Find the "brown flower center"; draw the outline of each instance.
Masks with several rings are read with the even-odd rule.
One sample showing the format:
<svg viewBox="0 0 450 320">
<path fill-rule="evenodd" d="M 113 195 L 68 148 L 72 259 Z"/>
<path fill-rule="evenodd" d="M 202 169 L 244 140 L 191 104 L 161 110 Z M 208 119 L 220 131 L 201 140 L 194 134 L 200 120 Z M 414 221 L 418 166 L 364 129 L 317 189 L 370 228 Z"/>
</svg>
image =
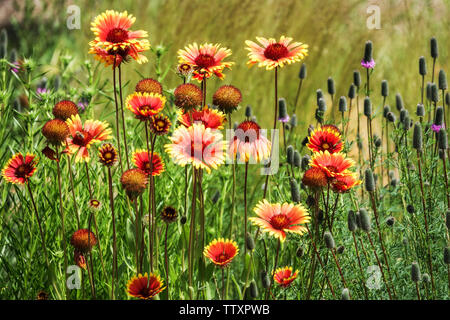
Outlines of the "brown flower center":
<svg viewBox="0 0 450 320">
<path fill-rule="evenodd" d="M 114 43 L 117 43 L 122 42 L 128 39 L 128 31 L 121 28 L 114 28 L 108 32 L 106 39 L 106 41 Z"/>
<path fill-rule="evenodd" d="M 26 178 L 31 171 L 31 168 L 26 164 L 22 164 L 16 168 L 15 172 L 15 176 L 21 178 Z"/>
<path fill-rule="evenodd" d="M 285 215 L 283 214 L 279 214 L 272 217 L 270 223 L 274 229 L 281 230 L 285 229 L 285 228 L 289 227 L 290 223 L 290 219 Z"/>
<path fill-rule="evenodd" d="M 270 44 L 265 50 L 263 55 L 267 58 L 275 61 L 285 57 L 289 55 L 289 51 L 285 45 L 278 43 L 273 43 L 275 44 Z"/>
<path fill-rule="evenodd" d="M 196 63 L 198 67 L 203 68 L 207 68 L 213 66 L 216 62 L 213 56 L 205 54 L 201 54 L 195 59 L 195 63 Z"/>
<path fill-rule="evenodd" d="M 323 143 L 322 145 L 323 149 L 329 149 L 329 147 L 330 147 L 328 143 Z"/>
</svg>

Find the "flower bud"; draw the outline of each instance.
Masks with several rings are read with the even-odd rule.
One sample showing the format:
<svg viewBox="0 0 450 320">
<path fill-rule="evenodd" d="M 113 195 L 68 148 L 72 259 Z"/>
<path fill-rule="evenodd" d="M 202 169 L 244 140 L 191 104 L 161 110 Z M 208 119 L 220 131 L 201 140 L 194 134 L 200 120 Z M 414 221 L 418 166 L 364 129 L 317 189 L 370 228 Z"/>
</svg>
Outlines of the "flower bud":
<svg viewBox="0 0 450 320">
<path fill-rule="evenodd" d="M 324 97 L 323 93 L 321 89 L 317 89 L 319 90 L 316 90 L 316 97 L 317 105 L 319 105 L 319 100 L 320 98 L 324 98 Z"/>
<path fill-rule="evenodd" d="M 411 266 L 411 278 L 413 282 L 419 282 L 421 279 L 421 275 L 420 268 L 417 262 L 413 262 Z"/>
<path fill-rule="evenodd" d="M 366 191 L 371 192 L 373 192 L 375 189 L 375 183 L 373 174 L 371 169 L 369 168 L 368 167 L 365 171 L 365 185 Z"/>
<path fill-rule="evenodd" d="M 438 81 L 439 89 L 442 90 L 447 90 L 447 80 L 445 71 L 441 69 L 439 72 Z"/>
<path fill-rule="evenodd" d="M 426 61 L 424 57 L 422 55 L 419 59 L 419 74 L 423 76 L 425 76 L 427 73 Z"/>
<path fill-rule="evenodd" d="M 245 117 L 247 118 L 251 118 L 252 114 L 252 109 L 251 105 L 247 105 L 245 111 Z"/>
<path fill-rule="evenodd" d="M 386 117 L 388 121 L 392 122 L 393 124 L 396 120 L 396 117 L 394 113 L 392 112 L 388 112 Z"/>
<path fill-rule="evenodd" d="M 328 92 L 330 95 L 334 95 L 335 93 L 335 86 L 334 81 L 330 76 L 327 80 L 327 86 Z"/>
<path fill-rule="evenodd" d="M 326 246 L 329 249 L 331 249 L 335 248 L 335 243 L 334 239 L 332 235 L 329 231 L 326 231 L 324 234 L 324 239 Z"/>
<path fill-rule="evenodd" d="M 307 170 L 309 166 L 309 162 L 311 159 L 309 155 L 306 155 L 302 157 L 302 159 L 301 166 L 302 170 Z"/>
<path fill-rule="evenodd" d="M 447 229 L 449 229 L 450 231 L 450 209 L 448 209 L 446 213 L 446 219 L 445 221 Z"/>
<path fill-rule="evenodd" d="M 290 117 L 290 121 L 289 123 L 292 128 L 295 128 L 297 125 L 297 118 L 296 114 L 293 114 L 291 118 Z"/>
<path fill-rule="evenodd" d="M 361 76 L 359 71 L 354 71 L 353 74 L 353 83 L 357 88 L 358 91 L 361 85 Z"/>
<path fill-rule="evenodd" d="M 436 104 L 439 100 L 439 94 L 437 85 L 434 83 L 432 83 L 431 86 L 431 101 L 435 102 Z"/>
<path fill-rule="evenodd" d="M 215 204 L 216 204 L 219 199 L 220 199 L 220 195 L 221 195 L 219 190 L 217 190 L 214 194 L 212 198 L 211 199 L 212 203 Z"/>
<path fill-rule="evenodd" d="M 291 198 L 294 203 L 300 203 L 301 200 L 299 188 L 297 183 L 295 179 L 291 178 L 290 180 L 290 184 Z"/>
<path fill-rule="evenodd" d="M 354 84 L 351 84 L 349 88 L 348 95 L 349 99 L 354 99 L 356 95 L 356 88 Z"/>
<path fill-rule="evenodd" d="M 404 107 L 402 96 L 398 93 L 397 93 L 395 98 L 396 102 L 396 107 L 398 111 L 400 111 L 405 108 Z"/>
<path fill-rule="evenodd" d="M 431 89 L 432 91 L 431 87 L 433 85 L 429 82 L 427 82 L 426 89 L 426 97 L 428 101 L 431 101 Z"/>
<path fill-rule="evenodd" d="M 368 213 L 366 209 L 362 208 L 359 211 L 360 217 L 361 229 L 367 232 L 369 232 L 371 229 L 371 221 Z"/>
<path fill-rule="evenodd" d="M 444 263 L 448 265 L 450 264 L 450 246 L 445 248 L 444 249 Z"/>
<path fill-rule="evenodd" d="M 356 231 L 357 227 L 356 216 L 353 210 L 349 210 L 348 215 L 348 220 L 347 218 L 348 226 L 349 231 L 353 232 Z"/>
<path fill-rule="evenodd" d="M 372 112 L 372 106 L 371 101 L 369 97 L 366 97 L 364 100 L 364 115 L 369 118 L 371 118 Z"/>
<path fill-rule="evenodd" d="M 291 165 L 292 165 L 294 160 L 293 161 L 294 153 L 294 149 L 292 145 L 289 145 L 286 149 L 287 159 L 287 163 Z"/>
<path fill-rule="evenodd" d="M 389 89 L 387 80 L 383 80 L 381 83 L 381 95 L 386 98 L 387 97 L 389 93 Z"/>
<path fill-rule="evenodd" d="M 307 75 L 307 70 L 305 62 L 304 64 L 303 62 L 300 68 L 299 75 L 300 80 L 301 79 L 305 79 Z"/>
<path fill-rule="evenodd" d="M 434 120 L 434 124 L 437 125 L 442 126 L 444 121 L 444 111 L 442 107 L 440 106 L 439 105 L 436 109 Z"/>
<path fill-rule="evenodd" d="M 380 148 L 380 147 L 382 143 L 382 141 L 380 137 L 376 137 L 374 140 L 374 144 L 376 148 Z"/>
<path fill-rule="evenodd" d="M 349 288 L 348 290 L 348 288 L 344 288 L 342 291 L 341 296 L 341 300 L 350 300 Z"/>
<path fill-rule="evenodd" d="M 183 215 L 182 217 L 181 215 L 180 222 L 183 226 L 187 221 L 187 220 L 186 216 Z"/>
<path fill-rule="evenodd" d="M 263 288 L 268 289 L 270 286 L 271 282 L 270 278 L 267 273 L 267 272 L 263 270 L 262 272 L 261 270 L 261 280 Z"/>
<path fill-rule="evenodd" d="M 318 103 L 318 110 L 323 111 L 321 112 L 325 112 L 327 109 L 326 103 L 324 99 L 325 98 L 319 98 Z"/>
<path fill-rule="evenodd" d="M 344 252 L 345 248 L 342 244 L 341 247 L 340 245 L 337 249 L 337 253 L 339 254 L 342 254 Z"/>
<path fill-rule="evenodd" d="M 420 117 L 424 117 L 425 113 L 425 109 L 423 105 L 424 104 L 418 104 L 416 110 L 416 115 Z"/>
<path fill-rule="evenodd" d="M 406 207 L 407 212 L 411 214 L 415 213 L 415 209 L 413 205 L 412 204 L 408 204 Z"/>
<path fill-rule="evenodd" d="M 369 62 L 373 59 L 372 55 L 373 47 L 372 43 L 370 40 L 365 43 L 364 57 L 364 61 Z"/>
<path fill-rule="evenodd" d="M 347 110 L 347 102 L 345 96 L 341 96 L 339 100 L 339 111 L 342 112 L 346 112 Z"/>
<path fill-rule="evenodd" d="M 245 241 L 246 245 L 246 248 L 250 251 L 252 251 L 255 247 L 255 243 L 253 238 L 251 234 L 247 232 L 246 235 Z"/>
<path fill-rule="evenodd" d="M 294 152 L 294 166 L 296 167 L 300 167 L 301 165 L 301 160 L 302 162 L 300 154 L 296 149 Z"/>
<path fill-rule="evenodd" d="M 391 106 L 388 105 L 384 106 L 383 111 L 383 117 L 386 118 L 387 118 L 387 115 L 390 111 L 390 107 Z"/>
<path fill-rule="evenodd" d="M 255 281 L 253 279 L 250 283 L 250 288 L 249 286 L 250 292 L 250 297 L 254 299 L 256 299 L 258 296 L 259 295 L 257 286 Z"/>
<path fill-rule="evenodd" d="M 446 130 L 443 128 L 442 127 L 439 131 L 438 136 L 438 143 L 439 149 L 445 150 L 448 149 L 448 142 Z"/>
<path fill-rule="evenodd" d="M 391 216 L 392 217 L 390 217 L 386 220 L 386 224 L 391 227 L 392 226 L 393 226 L 395 222 L 395 218 Z"/>
<path fill-rule="evenodd" d="M 422 150 L 423 144 L 422 132 L 422 128 L 420 122 L 416 122 L 414 126 L 413 137 L 413 148 L 417 150 Z"/>
<path fill-rule="evenodd" d="M 437 58 L 439 54 L 438 53 L 438 46 L 437 41 L 435 37 L 432 37 L 430 40 L 430 50 L 431 56 L 434 60 L 435 59 Z"/>
<path fill-rule="evenodd" d="M 284 119 L 288 117 L 287 110 L 286 100 L 283 98 L 279 98 L 278 103 L 278 107 L 279 114 L 278 112 L 279 119 Z"/>
</svg>

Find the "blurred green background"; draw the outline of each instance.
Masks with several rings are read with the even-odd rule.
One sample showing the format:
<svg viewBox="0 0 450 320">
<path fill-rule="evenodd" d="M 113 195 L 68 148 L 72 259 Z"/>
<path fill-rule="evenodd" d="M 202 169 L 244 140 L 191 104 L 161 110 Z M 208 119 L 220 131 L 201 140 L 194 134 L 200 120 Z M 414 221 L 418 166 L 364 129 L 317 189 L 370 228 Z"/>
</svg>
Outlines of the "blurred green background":
<svg viewBox="0 0 450 320">
<path fill-rule="evenodd" d="M 171 64 L 172 68 L 163 83 L 165 89 L 175 88 L 181 81 L 175 73 L 177 50 L 193 42 L 202 43 L 207 42 L 220 43 L 234 52 L 227 60 L 236 62 L 231 71 L 227 69 L 225 81 L 213 80 L 208 83 L 208 98 L 221 84 L 232 84 L 242 89 L 243 101 L 239 114 L 243 114 L 245 105 L 250 104 L 262 125 L 269 126 L 273 118 L 273 73 L 257 67 L 248 68 L 244 41 L 258 36 L 279 38 L 283 34 L 309 45 L 309 55 L 305 60 L 308 74 L 303 86 L 297 113 L 300 123 L 308 123 L 314 116 L 316 90 L 320 88 L 326 93 L 328 76 L 332 76 L 336 84 L 335 104 L 339 96 L 347 94 L 354 70 L 365 71 L 360 65 L 366 40 L 372 40 L 374 45 L 374 58 L 377 64 L 372 76 L 373 102 L 377 109 L 380 105 L 380 80 L 389 80 L 390 92 L 389 104 L 394 105 L 395 93 L 401 93 L 407 108 L 413 111 L 420 98 L 420 78 L 418 74 L 418 58 L 423 55 L 427 58 L 428 69 L 430 74 L 432 63 L 429 52 L 429 40 L 434 35 L 438 40 L 440 54 L 436 67 L 436 73 L 442 68 L 448 71 L 450 12 L 450 1 L 442 0 L 412 1 L 408 0 L 376 1 L 350 0 L 345 1 L 337 0 L 320 1 L 314 0 L 226 0 L 185 0 L 81 1 L 19 1 L 15 7 L 12 1 L 2 1 L 2 24 L 10 29 L 13 43 L 24 57 L 33 53 L 50 77 L 58 72 L 58 58 L 69 54 L 76 59 L 71 64 L 77 78 L 85 76 L 76 69 L 85 59 L 94 60 L 88 53 L 88 42 L 94 37 L 89 26 L 94 17 L 107 9 L 126 10 L 137 17 L 132 29 L 146 29 L 153 49 L 160 44 L 169 48 L 169 52 L 163 59 L 164 66 Z M 298 73 L 301 63 L 283 67 L 279 75 L 279 95 L 286 98 L 291 109 L 298 85 Z M 155 55 L 146 52 L 149 62 L 143 65 L 132 62 L 127 66 L 124 78 L 134 84 L 140 78 L 136 70 L 146 76 L 155 77 Z M 69 4 L 80 7 L 81 19 L 80 29 L 69 30 L 66 26 Z M 373 13 L 367 13 L 368 5 L 377 5 L 380 9 L 380 29 L 368 29 L 367 24 Z M 100 68 L 105 78 L 111 78 L 110 69 Z"/>
</svg>

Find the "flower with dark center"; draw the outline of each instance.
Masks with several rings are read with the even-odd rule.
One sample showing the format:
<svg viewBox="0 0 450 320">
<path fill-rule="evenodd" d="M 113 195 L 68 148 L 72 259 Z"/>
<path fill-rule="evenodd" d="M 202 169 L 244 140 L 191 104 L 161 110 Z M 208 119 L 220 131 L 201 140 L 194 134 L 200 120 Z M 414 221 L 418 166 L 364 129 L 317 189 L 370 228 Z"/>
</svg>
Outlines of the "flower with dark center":
<svg viewBox="0 0 450 320">
<path fill-rule="evenodd" d="M 282 67 L 286 64 L 294 63 L 302 60 L 308 53 L 308 45 L 298 42 L 292 42 L 293 38 L 282 36 L 278 42 L 272 38 L 268 39 L 261 37 L 256 38 L 259 44 L 249 40 L 244 41 L 248 47 L 246 49 L 250 51 L 248 54 L 249 60 L 246 64 L 253 65 L 257 63 L 259 67 L 265 67 L 268 71 L 277 67 Z"/>
<path fill-rule="evenodd" d="M 144 93 L 156 93 L 162 95 L 163 91 L 161 83 L 158 81 L 150 78 L 146 78 L 139 81 L 136 86 L 135 91 L 137 92 Z"/>
<path fill-rule="evenodd" d="M 166 102 L 166 98 L 160 94 L 156 93 L 139 92 L 135 92 L 127 97 L 126 102 L 127 108 L 134 114 L 136 118 L 142 121 L 146 121 L 157 114 L 163 109 Z"/>
<path fill-rule="evenodd" d="M 284 241 L 286 237 L 286 232 L 292 232 L 301 235 L 307 231 L 306 227 L 302 225 L 307 223 L 311 220 L 308 211 L 300 204 L 295 205 L 286 203 L 282 204 L 276 203 L 272 204 L 264 199 L 258 203 L 254 210 L 258 217 L 252 217 L 248 219 L 254 223 L 254 224 L 260 227 L 262 231 L 268 233 L 281 241 Z"/>
<path fill-rule="evenodd" d="M 343 143 L 341 139 L 341 135 L 339 131 L 337 131 L 332 127 L 326 127 L 322 127 L 317 129 L 312 132 L 308 138 L 308 144 L 306 145 L 312 152 L 327 151 L 331 154 L 339 152 L 343 150 Z"/>
<path fill-rule="evenodd" d="M 184 166 L 191 163 L 196 169 L 205 169 L 209 174 L 212 169 L 216 169 L 225 162 L 225 153 L 226 143 L 223 139 L 223 135 L 217 130 L 207 128 L 201 123 L 195 123 L 189 127 L 179 126 L 173 133 L 171 138 L 170 136 L 171 143 L 164 146 L 166 151 L 171 157 L 174 162 L 179 165 Z"/>
<path fill-rule="evenodd" d="M 241 91 L 237 88 L 231 85 L 226 85 L 219 87 L 216 91 L 213 96 L 213 105 L 218 106 L 219 110 L 225 113 L 231 113 L 236 110 L 239 105 L 242 101 L 242 95 Z"/>
<path fill-rule="evenodd" d="M 56 155 L 56 153 L 53 149 L 48 146 L 47 146 L 41 151 L 44 155 L 44 156 L 53 161 L 59 161 L 59 160 Z"/>
<path fill-rule="evenodd" d="M 166 206 L 161 212 L 161 219 L 168 224 L 176 221 L 177 217 L 178 217 L 176 209 L 170 206 Z"/>
<path fill-rule="evenodd" d="M 335 178 L 339 176 L 345 176 L 351 174 L 347 169 L 353 166 L 356 163 L 351 159 L 346 157 L 341 153 L 335 153 L 331 154 L 327 151 L 321 151 L 315 153 L 310 161 L 310 166 L 318 168 L 324 171 L 328 178 Z"/>
<path fill-rule="evenodd" d="M 229 265 L 239 252 L 239 249 L 235 241 L 227 239 L 220 238 L 214 240 L 205 247 L 203 252 L 205 257 L 210 259 L 212 263 L 221 268 L 224 268 Z"/>
<path fill-rule="evenodd" d="M 177 87 L 174 92 L 174 99 L 175 97 L 174 103 L 177 107 L 186 110 L 190 110 L 198 106 L 202 105 L 203 97 L 203 93 L 201 89 L 195 84 L 187 83 L 188 84 L 183 84 Z"/>
<path fill-rule="evenodd" d="M 35 155 L 27 153 L 25 157 L 19 153 L 13 156 L 6 164 L 2 171 L 3 176 L 6 181 L 15 184 L 23 184 L 28 183 L 29 180 L 33 175 L 36 170 L 36 168 L 38 161 Z"/>
<path fill-rule="evenodd" d="M 118 158 L 118 153 L 116 149 L 113 145 L 109 143 L 106 143 L 99 147 L 98 152 L 99 161 L 104 165 L 108 167 L 112 166 L 117 162 Z"/>
<path fill-rule="evenodd" d="M 150 119 L 149 123 L 151 132 L 157 135 L 164 135 L 168 133 L 171 125 L 171 122 L 167 116 L 161 114 L 157 114 Z"/>
<path fill-rule="evenodd" d="M 102 206 L 100 201 L 96 199 L 90 199 L 89 202 L 89 207 L 92 211 L 96 211 L 100 210 L 101 206 Z"/>
<path fill-rule="evenodd" d="M 108 10 L 97 16 L 92 23 L 91 29 L 94 33 L 95 39 L 89 43 L 90 47 L 89 53 L 95 54 L 96 59 L 101 61 L 108 65 L 118 66 L 122 61 L 126 61 L 130 57 L 140 63 L 147 62 L 147 58 L 139 53 L 149 49 L 150 45 L 147 39 L 142 39 L 148 37 L 147 32 L 142 30 L 134 31 L 129 30 L 136 19 L 125 11 L 120 13 L 112 10 Z"/>
<path fill-rule="evenodd" d="M 346 174 L 341 176 L 337 176 L 336 178 L 332 179 L 331 186 L 333 191 L 339 193 L 344 193 L 349 191 L 354 187 L 361 184 L 363 182 L 357 178 L 357 174 L 349 171 L 348 174 L 344 172 Z"/>
<path fill-rule="evenodd" d="M 42 291 L 39 291 L 36 297 L 37 300 L 48 300 L 49 294 L 44 291 L 40 290 Z"/>
<path fill-rule="evenodd" d="M 190 64 L 186 63 L 180 63 L 177 68 L 177 73 L 181 76 L 186 78 L 190 76 L 193 72 L 194 71 L 192 66 Z"/>
<path fill-rule="evenodd" d="M 70 134 L 68 138 L 66 139 L 67 145 L 65 152 L 72 154 L 76 153 L 75 162 L 83 161 L 90 161 L 89 152 L 88 150 L 92 144 L 100 142 L 111 138 L 112 129 L 108 127 L 108 123 L 95 120 L 86 120 L 83 126 L 79 114 L 73 115 L 66 122 L 69 128 Z"/>
<path fill-rule="evenodd" d="M 149 276 L 146 272 L 144 275 L 140 274 L 136 277 L 135 275 L 132 279 L 128 281 L 127 286 L 127 292 L 129 296 L 141 299 L 147 300 L 151 299 L 165 289 L 162 279 L 158 276 L 152 273 L 151 272 Z"/>
<path fill-rule="evenodd" d="M 68 136 L 70 133 L 68 125 L 63 120 L 57 119 L 52 119 L 54 120 L 50 120 L 45 123 L 42 129 L 42 133 L 47 140 L 50 144 L 56 144 L 54 145 L 60 144 L 65 141 Z"/>
<path fill-rule="evenodd" d="M 54 106 L 52 112 L 55 118 L 65 121 L 71 117 L 73 115 L 79 114 L 78 113 L 78 109 L 77 105 L 73 102 L 68 100 L 64 100 L 59 102 Z"/>
<path fill-rule="evenodd" d="M 74 260 L 77 266 L 81 268 L 86 270 L 87 265 L 86 264 L 86 260 L 82 252 L 81 252 L 76 249 L 74 251 Z"/>
<path fill-rule="evenodd" d="M 297 269 L 294 273 L 292 267 L 289 267 L 285 266 L 287 267 L 277 268 L 277 269 L 274 273 L 273 277 L 275 282 L 283 288 L 288 288 L 291 284 L 297 277 L 298 273 Z"/>
<path fill-rule="evenodd" d="M 73 247 L 77 250 L 82 253 L 87 253 L 91 251 L 93 247 L 97 244 L 97 239 L 94 233 L 91 231 L 87 229 L 80 229 L 76 231 L 75 231 L 72 236 L 70 242 Z"/>
<path fill-rule="evenodd" d="M 221 79 L 225 77 L 222 71 L 226 68 L 231 68 L 234 62 L 226 62 L 222 60 L 231 55 L 231 50 L 226 48 L 221 48 L 219 44 L 212 44 L 206 43 L 199 46 L 195 43 L 189 45 L 184 49 L 180 49 L 178 52 L 179 63 L 181 64 L 185 63 L 191 65 L 193 69 L 193 77 L 199 81 L 201 81 L 205 78 L 209 78 L 214 75 Z"/>
<path fill-rule="evenodd" d="M 194 109 L 183 113 L 183 110 L 179 110 L 178 115 L 178 120 L 183 126 L 190 127 L 192 122 L 197 123 L 201 122 L 206 128 L 215 129 L 224 129 L 223 125 L 226 120 L 225 115 L 220 111 L 212 109 L 206 107 L 199 111 Z"/>
<path fill-rule="evenodd" d="M 157 176 L 164 172 L 165 168 L 164 163 L 161 157 L 157 152 L 153 152 L 152 163 L 153 163 L 152 168 L 152 172 L 149 159 L 149 152 L 146 150 L 138 150 L 133 153 L 132 160 L 135 166 L 142 170 L 146 175 L 150 175 L 151 172 L 152 176 Z M 150 152 L 150 158 L 152 155 Z"/>
<path fill-rule="evenodd" d="M 123 173 L 120 180 L 123 188 L 125 189 L 127 195 L 133 202 L 138 196 L 142 194 L 146 187 L 148 182 L 147 174 L 139 168 L 136 168 L 127 170 Z"/>
<path fill-rule="evenodd" d="M 235 159 L 238 153 L 240 161 L 247 162 L 251 160 L 251 159 L 257 162 L 260 162 L 270 157 L 271 147 L 271 142 L 260 133 L 261 128 L 256 122 L 247 120 L 238 125 L 235 131 L 235 134 L 229 145 L 228 152 L 232 159 Z"/>
</svg>

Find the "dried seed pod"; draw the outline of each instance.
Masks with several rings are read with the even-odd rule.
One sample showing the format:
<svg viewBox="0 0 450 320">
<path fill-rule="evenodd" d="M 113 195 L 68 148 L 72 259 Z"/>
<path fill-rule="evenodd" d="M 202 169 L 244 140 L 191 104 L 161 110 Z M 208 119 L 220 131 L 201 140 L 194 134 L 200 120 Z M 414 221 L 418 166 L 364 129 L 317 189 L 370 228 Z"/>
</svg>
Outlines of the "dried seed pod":
<svg viewBox="0 0 450 320">
<path fill-rule="evenodd" d="M 444 121 L 444 111 L 442 107 L 440 106 L 439 105 L 436 109 L 434 120 L 434 124 L 440 126 L 442 126 Z"/>
<path fill-rule="evenodd" d="M 359 71 L 355 70 L 353 73 L 353 83 L 357 88 L 358 91 L 361 85 L 361 76 Z"/>
<path fill-rule="evenodd" d="M 305 79 L 307 75 L 307 70 L 305 62 L 304 64 L 303 62 L 300 68 L 299 75 L 300 80 L 301 79 Z"/>
<path fill-rule="evenodd" d="M 364 100 L 364 115 L 369 118 L 371 118 L 372 114 L 372 106 L 371 101 L 369 97 L 366 97 Z"/>
<path fill-rule="evenodd" d="M 349 88 L 348 95 L 349 99 L 354 99 L 356 95 L 356 86 L 353 84 L 351 84 Z"/>
<path fill-rule="evenodd" d="M 430 53 L 432 58 L 435 59 L 437 58 L 439 54 L 438 53 L 438 46 L 437 41 L 435 37 L 432 37 L 430 40 Z"/>
<path fill-rule="evenodd" d="M 437 85 L 434 83 L 432 83 L 431 86 L 431 101 L 434 101 L 432 102 L 437 103 L 439 100 L 439 94 Z"/>
<path fill-rule="evenodd" d="M 297 183 L 295 179 L 291 178 L 290 181 L 291 198 L 294 203 L 300 203 L 301 200 L 299 188 Z"/>
<path fill-rule="evenodd" d="M 441 69 L 439 72 L 438 79 L 438 83 L 440 91 L 441 90 L 447 90 L 447 80 L 445 71 Z"/>
<path fill-rule="evenodd" d="M 365 171 L 365 185 L 366 191 L 371 192 L 373 192 L 375 189 L 375 183 L 373 174 L 371 169 L 369 168 L 368 167 Z"/>
<path fill-rule="evenodd" d="M 423 104 L 418 104 L 416 110 L 416 115 L 420 117 L 424 117 L 425 113 L 425 109 Z"/>
<path fill-rule="evenodd" d="M 383 107 L 383 117 L 386 118 L 387 118 L 387 116 L 390 111 L 390 107 L 391 106 L 387 105 Z"/>
<path fill-rule="evenodd" d="M 279 119 L 284 119 L 288 117 L 287 111 L 287 107 L 286 100 L 283 98 L 279 98 L 278 103 L 278 107 L 279 115 L 278 113 Z"/>
<path fill-rule="evenodd" d="M 334 95 L 335 93 L 335 85 L 334 81 L 330 76 L 327 80 L 327 86 L 328 92 L 330 95 Z"/>
<path fill-rule="evenodd" d="M 404 109 L 404 106 L 402 96 L 401 97 L 400 93 L 397 93 L 395 98 L 396 102 L 396 107 L 398 111 L 402 111 L 400 110 Z"/>
</svg>

